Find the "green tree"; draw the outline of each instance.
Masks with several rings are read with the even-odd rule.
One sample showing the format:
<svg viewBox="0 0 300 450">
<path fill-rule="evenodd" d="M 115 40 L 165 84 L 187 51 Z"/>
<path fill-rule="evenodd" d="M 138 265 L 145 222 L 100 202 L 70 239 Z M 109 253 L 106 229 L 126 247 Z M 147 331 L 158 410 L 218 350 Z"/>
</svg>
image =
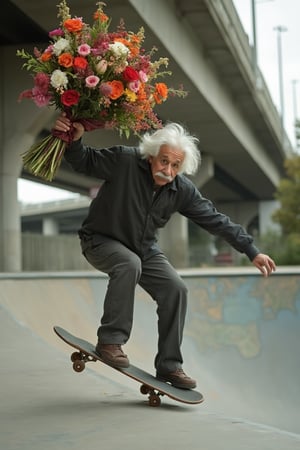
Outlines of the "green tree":
<svg viewBox="0 0 300 450">
<path fill-rule="evenodd" d="M 295 128 L 296 144 L 296 148 L 299 149 L 300 147 L 300 121 L 298 118 L 295 122 Z"/>
<path fill-rule="evenodd" d="M 282 231 L 285 236 L 292 234 L 300 234 L 300 155 L 295 155 L 291 158 L 290 158 L 285 161 L 286 177 L 282 179 L 275 194 L 275 198 L 280 202 L 281 206 L 273 215 L 273 220 L 281 225 Z"/>
<path fill-rule="evenodd" d="M 284 236 L 279 233 L 275 231 L 270 231 L 259 237 L 259 246 L 264 253 L 270 254 L 275 261 L 277 265 L 300 265 L 300 233 L 294 233 Z"/>
<path fill-rule="evenodd" d="M 274 197 L 280 202 L 280 208 L 275 211 L 273 215 L 273 220 L 280 224 L 282 232 L 281 236 L 269 236 L 268 240 L 264 239 L 267 246 L 273 241 L 273 248 L 275 252 L 274 258 L 276 259 L 277 264 L 290 265 L 300 264 L 300 155 L 294 154 L 295 155 L 285 161 L 286 177 L 281 180 Z"/>
</svg>

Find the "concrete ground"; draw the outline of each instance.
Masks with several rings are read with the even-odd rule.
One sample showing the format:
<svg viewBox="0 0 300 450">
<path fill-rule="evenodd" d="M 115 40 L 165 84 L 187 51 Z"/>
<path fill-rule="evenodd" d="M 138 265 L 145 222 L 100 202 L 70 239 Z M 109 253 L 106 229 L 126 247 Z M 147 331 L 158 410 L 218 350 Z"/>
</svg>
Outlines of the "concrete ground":
<svg viewBox="0 0 300 450">
<path fill-rule="evenodd" d="M 233 323 L 239 307 L 232 305 L 235 287 L 247 284 L 258 293 L 260 280 L 247 274 L 241 279 L 213 279 L 186 278 L 191 294 L 184 346 L 186 372 L 198 379 L 198 389 L 204 394 L 205 402 L 199 405 L 183 405 L 163 396 L 161 408 L 148 407 L 147 399 L 140 394 L 138 383 L 99 363 L 92 363 L 80 374 L 73 372 L 69 356 L 73 350 L 57 338 L 52 329 L 53 325 L 59 325 L 90 341 L 94 340 L 106 279 L 93 275 L 37 275 L 0 277 L 0 317 L 1 357 L 0 449 L 7 450 L 95 449 L 100 448 L 112 450 L 122 447 L 126 449 L 165 449 L 246 450 L 251 449 L 300 450 L 299 339 L 300 282 L 298 274 L 280 275 L 272 282 L 277 293 L 286 286 L 287 305 L 280 310 L 281 319 L 272 316 L 272 305 L 265 305 L 264 320 L 256 314 L 259 336 L 249 317 L 250 312 L 261 303 L 255 300 L 250 309 L 245 300 L 243 307 L 249 318 Z M 135 313 L 135 327 L 126 351 L 135 364 L 153 372 L 152 364 L 156 343 L 154 306 L 142 291 L 138 291 Z M 226 280 L 228 292 L 223 291 L 221 295 L 228 296 L 228 303 L 222 304 L 223 318 L 218 322 L 219 313 L 212 297 L 207 308 L 202 302 L 211 285 L 217 287 Z M 206 338 L 211 341 L 205 344 L 194 321 L 200 301 L 202 322 Z M 210 334 L 205 317 L 208 312 L 215 321 L 215 335 Z M 270 285 L 265 283 L 263 292 L 268 292 Z M 241 334 L 241 323 L 247 334 Z M 250 341 L 244 342 L 245 336 L 251 337 Z M 225 343 L 217 347 L 218 339 Z"/>
</svg>

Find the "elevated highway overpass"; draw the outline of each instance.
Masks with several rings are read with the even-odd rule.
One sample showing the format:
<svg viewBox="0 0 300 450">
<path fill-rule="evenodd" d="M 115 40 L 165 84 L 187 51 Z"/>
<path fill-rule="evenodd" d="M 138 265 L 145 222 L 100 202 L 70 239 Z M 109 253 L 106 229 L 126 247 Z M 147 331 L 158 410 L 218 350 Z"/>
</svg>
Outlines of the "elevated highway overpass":
<svg viewBox="0 0 300 450">
<path fill-rule="evenodd" d="M 154 44 L 162 55 L 169 57 L 173 85 L 183 84 L 189 94 L 186 99 L 171 99 L 157 110 L 161 119 L 181 122 L 193 133 L 199 137 L 203 164 L 194 180 L 204 195 L 209 197 L 235 220 L 247 225 L 259 211 L 260 202 L 273 200 L 274 192 L 283 173 L 283 161 L 293 152 L 285 131 L 281 129 L 281 121 L 260 71 L 253 64 L 252 51 L 235 9 L 231 0 L 123 0 L 115 0 L 107 5 L 106 12 L 113 18 L 111 28 L 115 28 L 122 16 L 128 29 L 136 30 L 141 26 L 145 27 L 146 37 L 145 46 L 151 48 Z M 20 259 L 19 216 L 17 197 L 17 180 L 19 176 L 30 179 L 31 175 L 23 170 L 20 155 L 32 143 L 50 130 L 56 113 L 51 110 L 40 110 L 28 102 L 16 103 L 20 91 L 30 86 L 28 74 L 20 69 L 22 62 L 15 57 L 16 48 L 25 48 L 31 52 L 34 44 L 43 48 L 48 40 L 47 32 L 57 26 L 57 11 L 51 0 L 40 2 L 24 0 L 4 0 L 5 5 L 0 34 L 0 49 L 4 68 L 0 73 L 2 121 L 0 125 L 1 147 L 0 183 L 1 189 L 0 206 L 4 213 L 0 223 L 0 234 L 2 261 L 2 270 L 11 270 L 18 267 Z M 87 194 L 100 182 L 72 173 L 64 163 L 52 185 Z M 119 136 L 113 132 L 96 131 L 86 136 L 86 143 L 105 146 L 121 142 Z M 95 1 L 68 0 L 73 15 L 82 16 L 89 23 L 95 8 Z M 135 144 L 137 140 L 133 137 L 125 144 Z"/>
</svg>

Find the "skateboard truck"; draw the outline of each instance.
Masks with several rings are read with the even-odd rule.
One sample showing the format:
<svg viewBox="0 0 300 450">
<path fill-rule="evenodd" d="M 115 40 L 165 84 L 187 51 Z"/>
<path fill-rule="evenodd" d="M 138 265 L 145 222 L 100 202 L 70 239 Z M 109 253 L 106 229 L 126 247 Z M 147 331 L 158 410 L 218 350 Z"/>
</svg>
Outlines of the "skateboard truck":
<svg viewBox="0 0 300 450">
<path fill-rule="evenodd" d="M 76 352 L 74 352 L 72 353 L 70 358 L 73 363 L 73 370 L 77 372 L 82 372 L 85 368 L 86 361 L 87 362 L 95 362 L 98 360 L 97 359 L 91 356 L 80 351 Z"/>
<path fill-rule="evenodd" d="M 142 384 L 140 388 L 140 390 L 141 394 L 146 395 L 148 395 L 148 401 L 149 405 L 155 407 L 160 406 L 161 402 L 160 396 L 163 396 L 164 394 L 158 391 L 145 384 Z"/>
</svg>

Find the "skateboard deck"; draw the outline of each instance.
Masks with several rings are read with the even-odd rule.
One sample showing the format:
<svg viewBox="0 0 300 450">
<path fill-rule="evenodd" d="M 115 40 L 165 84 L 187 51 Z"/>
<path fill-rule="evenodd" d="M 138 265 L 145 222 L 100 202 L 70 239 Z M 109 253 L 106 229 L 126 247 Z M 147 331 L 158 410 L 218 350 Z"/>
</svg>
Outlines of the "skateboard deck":
<svg viewBox="0 0 300 450">
<path fill-rule="evenodd" d="M 159 380 L 152 375 L 141 369 L 131 364 L 128 368 L 115 368 L 103 361 L 94 351 L 94 345 L 87 341 L 73 335 L 64 329 L 58 326 L 54 326 L 54 331 L 63 341 L 77 350 L 71 354 L 71 360 L 73 364 L 73 369 L 77 372 L 82 372 L 85 368 L 85 364 L 88 362 L 92 362 L 99 361 L 117 371 L 135 380 L 141 384 L 140 389 L 141 394 L 148 395 L 148 402 L 150 406 L 160 406 L 161 402 L 161 397 L 165 395 L 174 400 L 188 404 L 198 404 L 204 401 L 204 399 L 201 393 L 194 390 L 177 388 L 165 382 Z"/>
</svg>

